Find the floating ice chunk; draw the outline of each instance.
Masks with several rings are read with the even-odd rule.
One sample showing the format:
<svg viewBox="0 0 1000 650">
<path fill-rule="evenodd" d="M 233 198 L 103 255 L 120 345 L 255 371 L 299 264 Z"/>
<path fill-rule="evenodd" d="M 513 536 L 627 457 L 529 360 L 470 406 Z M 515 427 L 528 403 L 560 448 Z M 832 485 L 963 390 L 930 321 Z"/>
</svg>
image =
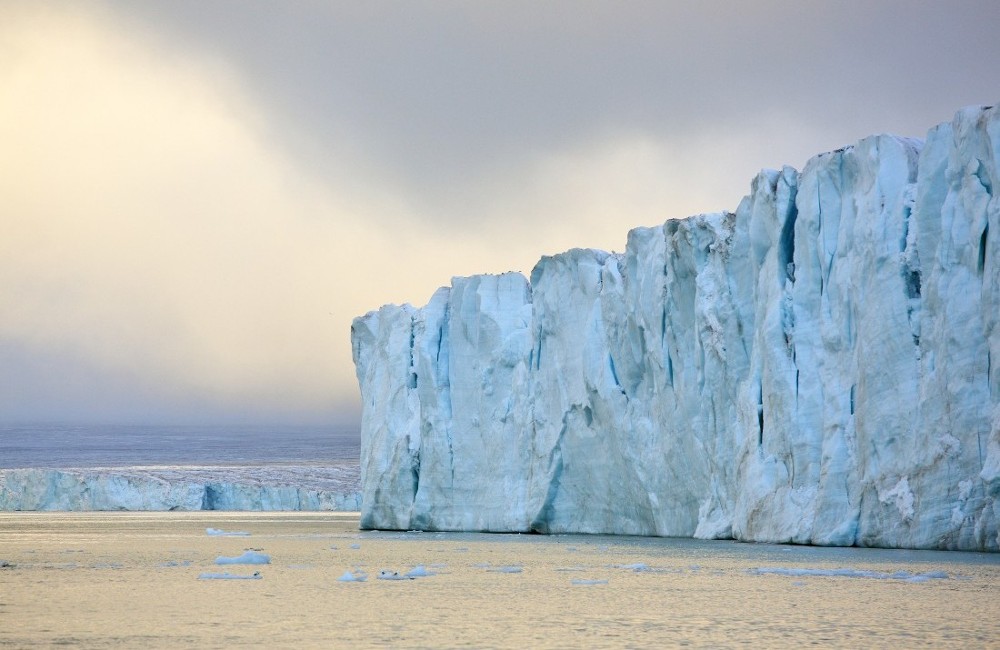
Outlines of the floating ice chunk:
<svg viewBox="0 0 1000 650">
<path fill-rule="evenodd" d="M 230 557 L 220 556 L 216 558 L 215 563 L 220 565 L 233 564 L 270 564 L 270 556 L 266 554 L 260 553 L 253 551 L 247 551 L 240 555 L 235 557 Z"/>
<path fill-rule="evenodd" d="M 245 537 L 250 536 L 250 532 L 240 531 L 226 531 L 219 529 L 208 527 L 210 528 L 206 528 L 206 534 L 210 536 L 234 536 Z"/>
<path fill-rule="evenodd" d="M 344 582 L 364 582 L 367 580 L 367 576 L 362 572 L 355 574 L 350 571 L 346 571 L 337 581 Z"/>
<path fill-rule="evenodd" d="M 236 580 L 255 580 L 262 579 L 263 576 L 257 571 L 250 575 L 243 575 L 231 574 L 227 572 L 219 573 L 201 573 L 198 579 Z"/>
<path fill-rule="evenodd" d="M 191 560 L 185 560 L 181 561 L 167 561 L 158 565 L 163 568 L 180 567 L 184 567 L 189 566 L 192 564 Z"/>
<path fill-rule="evenodd" d="M 606 579 L 575 579 L 570 581 L 572 585 L 604 585 L 610 582 Z"/>
<path fill-rule="evenodd" d="M 501 566 L 493 568 L 487 569 L 492 572 L 503 573 L 521 573 L 523 570 L 523 568 L 519 566 Z"/>
<path fill-rule="evenodd" d="M 361 548 L 361 545 L 359 544 L 353 544 L 349 547 L 352 549 L 357 550 Z"/>
<path fill-rule="evenodd" d="M 797 577 L 841 577 L 900 580 L 910 582 L 925 582 L 932 579 L 948 579 L 948 574 L 941 571 L 934 571 L 922 574 L 912 574 L 906 571 L 898 571 L 891 574 L 883 572 L 845 568 L 829 569 L 777 567 L 762 567 L 751 571 L 759 575 L 769 574 Z"/>
<path fill-rule="evenodd" d="M 616 568 L 624 569 L 629 570 L 636 572 L 640 572 L 649 571 L 650 569 L 648 565 L 640 562 L 640 563 L 613 565 Z"/>
<path fill-rule="evenodd" d="M 412 569 L 404 575 L 411 578 L 421 577 L 425 577 L 435 575 L 435 573 L 428 571 L 424 565 L 418 565 Z"/>
</svg>

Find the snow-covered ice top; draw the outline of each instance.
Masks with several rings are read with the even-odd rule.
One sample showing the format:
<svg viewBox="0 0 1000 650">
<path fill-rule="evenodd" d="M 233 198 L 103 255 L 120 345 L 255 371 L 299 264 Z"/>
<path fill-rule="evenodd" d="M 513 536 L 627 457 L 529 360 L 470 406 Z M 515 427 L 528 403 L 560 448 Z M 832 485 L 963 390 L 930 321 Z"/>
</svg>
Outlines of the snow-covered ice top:
<svg viewBox="0 0 1000 650">
<path fill-rule="evenodd" d="M 579 249 L 541 259 L 528 280 L 518 273 L 456 278 L 423 308 L 389 305 L 353 321 L 353 353 L 362 395 L 362 526 L 367 528 L 644 534 L 838 545 L 997 550 L 1000 474 L 1000 211 L 1000 110 L 974 106 L 929 131 L 926 142 L 883 135 L 808 160 L 804 170 L 761 171 L 735 213 L 706 214 L 630 231 L 624 255 Z"/>
</svg>

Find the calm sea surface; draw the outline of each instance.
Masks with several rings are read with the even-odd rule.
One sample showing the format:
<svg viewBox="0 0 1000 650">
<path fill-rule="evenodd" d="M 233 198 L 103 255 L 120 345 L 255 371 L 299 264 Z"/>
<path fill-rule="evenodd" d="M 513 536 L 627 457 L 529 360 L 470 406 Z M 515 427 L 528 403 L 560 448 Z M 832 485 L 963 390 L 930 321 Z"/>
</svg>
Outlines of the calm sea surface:
<svg viewBox="0 0 1000 650">
<path fill-rule="evenodd" d="M 637 537 L 360 532 L 356 515 L 344 513 L 171 513 L 0 513 L 0 646 L 24 647 L 229 648 L 656 648 L 689 647 L 996 648 L 1000 639 L 1000 556 L 991 554 L 802 547 Z M 218 566 L 215 558 L 238 556 L 248 548 L 269 555 L 269 564 Z M 430 575 L 410 580 L 380 580 L 380 571 L 406 573 L 419 565 Z M 241 537 L 207 535 L 207 527 L 248 534 Z M 339 581 L 347 571 L 368 578 L 363 583 Z M 217 579 L 224 572 L 237 576 L 260 574 L 259 579 Z"/>
<path fill-rule="evenodd" d="M 360 438 L 357 430 L 320 426 L 206 426 L 86 425 L 47 424 L 13 425 L 0 425 L 0 468 L 55 467 L 116 467 L 162 465 L 231 465 L 320 464 L 348 460 L 359 460 Z"/>
</svg>

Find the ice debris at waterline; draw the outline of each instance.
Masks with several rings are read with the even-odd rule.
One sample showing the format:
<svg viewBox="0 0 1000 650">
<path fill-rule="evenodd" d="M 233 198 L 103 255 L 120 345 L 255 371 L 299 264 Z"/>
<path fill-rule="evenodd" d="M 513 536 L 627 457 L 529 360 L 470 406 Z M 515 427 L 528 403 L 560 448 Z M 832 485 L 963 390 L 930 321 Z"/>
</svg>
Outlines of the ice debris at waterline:
<svg viewBox="0 0 1000 650">
<path fill-rule="evenodd" d="M 830 569 L 784 567 L 761 567 L 750 572 L 760 575 L 774 575 L 798 577 L 839 577 L 899 580 L 909 582 L 926 582 L 932 580 L 939 580 L 948 579 L 948 573 L 941 571 L 933 571 L 924 573 L 912 574 L 906 571 L 898 571 L 891 574 L 877 571 L 845 568 Z"/>
<path fill-rule="evenodd" d="M 360 509 L 360 478 L 357 463 L 342 463 L 328 466 L 225 466 L 90 468 L 41 469 L 37 468 L 0 469 L 0 511 L 116 511 L 220 510 L 243 511 L 356 511 Z"/>
<path fill-rule="evenodd" d="M 975 107 L 930 130 L 926 142 L 881 134 L 811 159 L 802 170 L 761 171 L 735 213 L 706 214 L 630 231 L 624 254 L 578 249 L 539 260 L 528 281 L 518 273 L 455 278 L 422 308 L 389 305 L 353 321 L 353 355 L 362 395 L 362 528 L 639 534 L 831 545 L 998 550 L 1000 464 L 1000 110 Z"/>
<path fill-rule="evenodd" d="M 250 533 L 245 531 L 227 531 L 210 527 L 205 529 L 208 536 L 237 536 L 241 537 L 250 536 Z"/>
<path fill-rule="evenodd" d="M 233 557 L 220 556 L 216 558 L 215 563 L 219 565 L 230 564 L 270 564 L 270 556 L 266 554 L 257 552 L 252 550 L 247 550 L 241 555 Z"/>
<path fill-rule="evenodd" d="M 351 571 L 346 571 L 342 576 L 338 578 L 338 581 L 343 582 L 365 582 L 367 579 L 367 575 L 363 571 L 359 571 L 353 574 Z"/>
<path fill-rule="evenodd" d="M 258 571 L 250 575 L 231 574 L 227 572 L 221 573 L 201 573 L 198 578 L 204 580 L 210 579 L 217 580 L 253 580 L 262 579 L 263 576 Z"/>
</svg>

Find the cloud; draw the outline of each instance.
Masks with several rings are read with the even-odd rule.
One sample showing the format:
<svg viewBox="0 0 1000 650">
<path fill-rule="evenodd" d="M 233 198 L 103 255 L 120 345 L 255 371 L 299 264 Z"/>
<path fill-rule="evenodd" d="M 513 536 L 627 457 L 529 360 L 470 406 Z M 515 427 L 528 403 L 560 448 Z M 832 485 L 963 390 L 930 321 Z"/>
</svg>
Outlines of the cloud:
<svg viewBox="0 0 1000 650">
<path fill-rule="evenodd" d="M 1 406 L 5 419 L 57 415 L 114 418 L 114 414 L 190 410 L 190 418 L 252 413 L 261 417 L 315 419 L 358 408 L 348 337 L 351 318 L 387 302 L 422 301 L 453 275 L 520 269 L 527 274 L 539 255 L 578 245 L 620 247 L 638 215 L 660 222 L 670 183 L 657 184 L 657 175 L 685 181 L 676 171 L 678 155 L 665 159 L 657 145 L 634 135 L 535 156 L 516 175 L 477 184 L 477 225 L 463 226 L 459 218 L 435 228 L 436 212 L 399 187 L 363 173 L 320 179 L 273 139 L 270 126 L 237 75 L 222 60 L 164 50 L 105 14 L 30 9 L 6 14 L 0 38 L 8 54 L 0 70 L 0 172 L 3 238 L 0 242 L 0 302 L 6 306 L 0 330 L 7 385 L 19 387 Z M 349 170 L 350 156 L 331 164 Z"/>
<path fill-rule="evenodd" d="M 628 228 L 704 211 L 734 209 L 759 166 L 802 165 L 807 157 L 885 128 L 917 135 L 963 103 L 996 100 L 976 95 L 998 87 L 992 5 L 928 16 L 929 4 L 904 12 L 865 3 L 838 9 L 767 2 L 734 13 L 718 4 L 620 3 L 403 5 L 390 4 L 141 2 L 125 3 L 7 3 L 0 10 L 0 339 L 0 419 L 58 417 L 321 420 L 358 411 L 348 336 L 351 318 L 388 302 L 423 302 L 453 275 L 519 270 L 527 274 L 538 257 L 579 245 L 622 250 Z"/>
<path fill-rule="evenodd" d="M 67 358 L 82 359 L 105 372 L 129 377 L 167 395 L 211 397 L 236 407 L 246 403 L 282 410 L 324 411 L 350 402 L 348 358 L 340 351 L 347 315 L 360 307 L 361 296 L 342 285 L 366 281 L 346 274 L 365 250 L 380 250 L 380 234 L 363 229 L 365 211 L 393 209 L 377 197 L 303 181 L 295 167 L 261 138 L 259 116 L 222 64 L 190 60 L 143 46 L 141 37 L 83 13 L 27 11 L 5 16 L 2 38 L 5 52 L 0 89 L 0 190 L 4 236 L 0 242 L 0 302 L 6 306 L 0 336 L 8 346 L 65 351 Z"/>
</svg>

